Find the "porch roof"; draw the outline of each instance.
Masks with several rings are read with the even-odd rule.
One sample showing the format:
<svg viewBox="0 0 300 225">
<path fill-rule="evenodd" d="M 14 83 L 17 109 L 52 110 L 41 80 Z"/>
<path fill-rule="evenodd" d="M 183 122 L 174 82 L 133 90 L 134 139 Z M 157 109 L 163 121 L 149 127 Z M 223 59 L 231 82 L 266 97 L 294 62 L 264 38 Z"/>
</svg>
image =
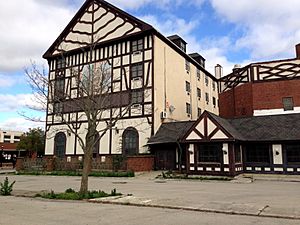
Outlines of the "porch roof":
<svg viewBox="0 0 300 225">
<path fill-rule="evenodd" d="M 175 143 L 181 139 L 192 126 L 195 122 L 196 121 L 182 121 L 180 122 L 173 122 L 163 123 L 158 130 L 155 135 L 150 138 L 147 145 L 164 144 L 171 143 Z"/>
<path fill-rule="evenodd" d="M 300 114 L 286 114 L 280 115 L 259 116 L 244 118 L 234 119 L 228 120 L 231 125 L 238 131 L 241 136 L 240 140 L 249 141 L 293 141 L 300 140 Z"/>
</svg>

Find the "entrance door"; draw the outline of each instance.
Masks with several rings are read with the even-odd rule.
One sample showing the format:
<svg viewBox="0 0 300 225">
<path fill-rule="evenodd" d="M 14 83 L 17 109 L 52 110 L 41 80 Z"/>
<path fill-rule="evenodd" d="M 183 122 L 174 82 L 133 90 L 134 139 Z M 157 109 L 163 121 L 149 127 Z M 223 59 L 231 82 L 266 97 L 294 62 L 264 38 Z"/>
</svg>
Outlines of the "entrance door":
<svg viewBox="0 0 300 225">
<path fill-rule="evenodd" d="M 176 155 L 175 150 L 159 150 L 161 151 L 156 151 L 156 169 L 159 170 L 175 170 L 176 168 Z"/>
</svg>

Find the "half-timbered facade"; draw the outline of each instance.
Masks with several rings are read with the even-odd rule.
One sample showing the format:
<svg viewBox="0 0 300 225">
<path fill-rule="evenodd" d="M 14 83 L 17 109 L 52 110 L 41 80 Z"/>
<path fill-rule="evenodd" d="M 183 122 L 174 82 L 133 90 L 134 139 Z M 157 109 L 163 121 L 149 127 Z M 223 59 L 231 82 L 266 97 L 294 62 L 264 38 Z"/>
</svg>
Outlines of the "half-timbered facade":
<svg viewBox="0 0 300 225">
<path fill-rule="evenodd" d="M 107 84 L 109 99 L 98 125 L 98 130 L 127 107 L 126 113 L 105 134 L 95 148 L 94 155 L 105 161 L 105 156 L 116 154 L 135 155 L 141 153 L 148 153 L 147 141 L 156 132 L 163 121 L 170 121 L 193 120 L 198 118 L 203 110 L 207 110 L 218 114 L 218 90 L 216 78 L 205 70 L 204 59 L 198 54 L 187 55 L 185 47 L 186 43 L 175 37 L 166 38 L 151 26 L 102 0 L 87 0 L 62 33 L 44 55 L 44 58 L 48 60 L 50 86 L 49 91 L 47 115 L 46 132 L 47 137 L 45 155 L 52 156 L 65 157 L 70 160 L 74 157 L 83 155 L 77 136 L 86 137 L 87 119 L 82 111 L 74 105 L 70 104 L 70 100 L 79 98 L 80 90 L 78 79 L 89 79 L 86 75 L 91 68 L 104 67 L 107 77 Z M 66 122 L 71 125 L 76 134 L 70 132 Z M 62 115 L 65 122 L 60 119 Z"/>
</svg>

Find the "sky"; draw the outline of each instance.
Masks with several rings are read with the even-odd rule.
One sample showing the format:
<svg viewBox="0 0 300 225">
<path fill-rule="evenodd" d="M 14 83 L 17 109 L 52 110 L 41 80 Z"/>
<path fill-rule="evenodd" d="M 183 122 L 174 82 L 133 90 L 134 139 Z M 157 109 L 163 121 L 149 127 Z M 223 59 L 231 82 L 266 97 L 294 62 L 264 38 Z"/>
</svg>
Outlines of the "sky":
<svg viewBox="0 0 300 225">
<path fill-rule="evenodd" d="M 180 35 L 188 44 L 187 53 L 199 52 L 206 60 L 207 70 L 213 74 L 215 64 L 223 65 L 225 75 L 229 73 L 235 64 L 246 65 L 250 63 L 275 59 L 294 58 L 295 54 L 294 46 L 300 42 L 300 16 L 299 12 L 300 0 L 189 0 L 107 0 L 112 4 L 139 18 L 150 24 L 166 36 L 176 34 Z M 47 69 L 47 62 L 41 57 L 69 22 L 85 0 L 12 0 L 10 1 L 0 1 L 0 129 L 19 130 L 25 131 L 33 127 L 40 127 L 44 128 L 45 124 L 26 120 L 24 116 L 39 118 L 44 121 L 45 113 L 27 109 L 36 105 L 32 91 L 28 84 L 24 70 L 30 67 L 32 61 Z"/>
</svg>

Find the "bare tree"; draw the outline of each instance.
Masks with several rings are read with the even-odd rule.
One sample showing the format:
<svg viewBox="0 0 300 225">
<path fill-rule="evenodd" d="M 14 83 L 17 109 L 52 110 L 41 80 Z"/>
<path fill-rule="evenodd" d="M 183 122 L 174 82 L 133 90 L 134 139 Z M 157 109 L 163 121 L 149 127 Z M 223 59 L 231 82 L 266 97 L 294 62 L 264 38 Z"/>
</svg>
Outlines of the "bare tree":
<svg viewBox="0 0 300 225">
<path fill-rule="evenodd" d="M 68 72 L 75 81 L 76 92 L 66 91 L 69 87 L 65 82 L 64 74 L 57 73 L 55 79 L 48 79 L 48 75 L 43 69 L 42 71 L 33 63 L 30 69 L 25 70 L 30 84 L 35 94 L 37 101 L 51 112 L 55 114 L 55 116 L 60 122 L 66 126 L 68 131 L 75 135 L 84 153 L 82 177 L 81 180 L 80 193 L 85 194 L 88 190 L 88 176 L 91 170 L 92 165 L 93 149 L 96 144 L 100 141 L 107 132 L 115 126 L 116 122 L 124 117 L 133 103 L 132 104 L 129 92 L 120 92 L 112 93 L 113 88 L 112 81 L 113 76 L 110 61 L 106 60 L 98 62 L 92 62 L 92 55 L 95 49 L 92 47 L 85 53 L 91 62 L 83 66 L 70 68 Z M 76 128 L 77 120 L 85 119 L 87 125 L 85 138 L 78 134 Z M 80 112 L 79 118 L 68 118 L 64 115 L 71 112 Z M 66 61 L 63 53 L 57 67 L 64 68 Z M 109 113 L 109 117 L 104 119 L 105 113 Z M 102 123 L 99 127 L 100 120 Z"/>
</svg>

